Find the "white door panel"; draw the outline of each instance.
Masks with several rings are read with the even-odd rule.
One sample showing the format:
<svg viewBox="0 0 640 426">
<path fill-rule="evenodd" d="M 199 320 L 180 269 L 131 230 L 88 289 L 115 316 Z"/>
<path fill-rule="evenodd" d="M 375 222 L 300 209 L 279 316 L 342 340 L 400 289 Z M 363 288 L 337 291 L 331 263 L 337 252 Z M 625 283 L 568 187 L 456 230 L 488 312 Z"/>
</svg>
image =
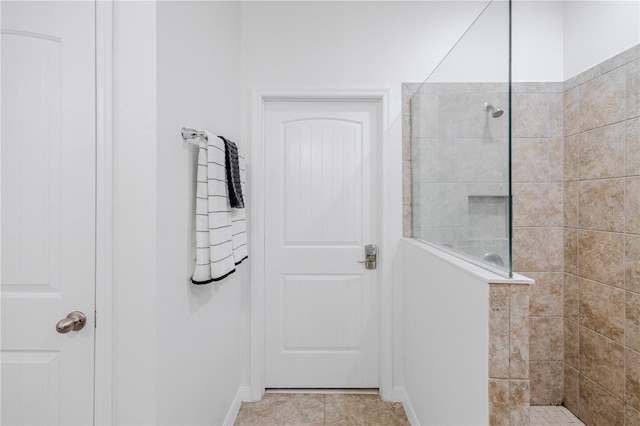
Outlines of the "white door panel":
<svg viewBox="0 0 640 426">
<path fill-rule="evenodd" d="M 364 244 L 377 244 L 376 143 L 377 110 L 375 103 L 357 102 L 269 102 L 265 111 L 266 215 L 265 251 L 266 271 L 266 386 L 270 388 L 378 388 L 378 270 L 367 270 L 358 261 L 364 259 Z"/>
<path fill-rule="evenodd" d="M 362 158 L 362 131 L 360 123 L 334 119 L 305 119 L 283 123 L 284 153 L 284 175 L 283 202 L 284 240 L 285 246 L 301 244 L 306 245 L 314 244 L 353 245 L 358 246 L 362 244 L 361 202 L 355 197 L 362 185 L 358 159 Z"/>
<path fill-rule="evenodd" d="M 2 258 L 1 285 L 2 319 L 1 365 L 2 373 L 1 424 L 91 424 L 93 420 L 93 368 L 95 268 L 95 10 L 93 2 L 4 2 L 0 4 L 2 15 L 1 53 L 2 57 L 1 101 L 2 105 L 2 189 Z M 59 334 L 55 328 L 56 323 L 74 310 L 84 311 L 89 321 L 82 331 Z"/>
</svg>

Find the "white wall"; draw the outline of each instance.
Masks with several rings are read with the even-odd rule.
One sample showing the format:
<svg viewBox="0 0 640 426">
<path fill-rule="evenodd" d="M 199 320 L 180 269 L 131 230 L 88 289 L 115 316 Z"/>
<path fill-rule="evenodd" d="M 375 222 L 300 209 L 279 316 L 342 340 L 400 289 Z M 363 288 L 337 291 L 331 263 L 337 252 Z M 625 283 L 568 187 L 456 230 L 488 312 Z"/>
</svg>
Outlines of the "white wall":
<svg viewBox="0 0 640 426">
<path fill-rule="evenodd" d="M 507 82 L 509 77 L 509 3 L 505 1 L 496 1 L 487 5 L 478 18 L 467 30 L 465 34 L 457 42 L 455 46 L 450 46 L 451 50 L 429 78 L 428 82 Z M 479 2 L 484 6 L 484 2 Z M 429 43 L 433 43 L 434 38 Z"/>
<path fill-rule="evenodd" d="M 115 168 L 114 185 L 115 207 L 114 216 L 116 253 L 115 258 L 114 289 L 116 306 L 114 332 L 116 342 L 114 348 L 115 424 L 155 424 L 156 358 L 156 319 L 155 315 L 156 281 L 156 166 L 156 93 L 155 2 L 116 2 L 115 7 L 115 43 L 117 47 L 115 58 L 115 141 L 114 146 Z"/>
<path fill-rule="evenodd" d="M 243 88 L 253 85 L 356 85 L 360 86 L 385 85 L 394 88 L 400 81 L 423 82 L 488 3 L 484 1 L 466 1 L 364 2 L 242 2 L 242 28 Z M 563 1 L 517 0 L 513 5 L 514 81 L 563 81 Z M 497 1 L 488 7 L 485 16 L 481 17 L 445 63 L 446 72 L 439 72 L 437 77 L 451 81 L 504 81 L 507 72 L 508 24 L 508 5 L 506 1 Z M 465 74 L 472 69 L 471 76 Z"/>
<path fill-rule="evenodd" d="M 212 130 L 240 140 L 240 145 L 248 151 L 250 134 L 250 89 L 256 87 L 387 87 L 392 88 L 386 151 L 393 166 L 383 172 L 388 208 L 386 237 L 389 253 L 394 253 L 401 235 L 400 83 L 423 80 L 482 9 L 484 2 L 429 2 L 135 2 L 117 2 L 116 153 L 116 304 L 116 421 L 121 424 L 184 423 L 221 423 L 240 385 L 247 383 L 248 265 L 243 263 L 236 275 L 219 284 L 197 287 L 188 283 L 192 260 L 192 209 L 195 150 L 183 144 L 178 133 L 182 125 Z M 517 2 L 514 6 L 514 79 L 520 81 L 561 81 L 639 42 L 638 2 L 583 2 L 565 2 L 561 10 L 558 2 Z M 431 287 L 411 289 L 411 283 L 423 282 L 422 259 L 410 250 L 402 263 L 409 292 L 403 299 L 416 314 Z M 395 360 L 407 361 L 407 388 L 418 402 L 423 398 L 413 373 L 416 356 L 395 351 Z M 408 320 L 406 336 L 420 336 L 423 330 Z M 442 298 L 450 287 L 440 287 Z M 563 27 L 564 41 L 557 40 Z"/>
<path fill-rule="evenodd" d="M 420 2 L 241 2 L 242 138 L 246 142 L 251 138 L 250 122 L 251 88 L 352 88 L 371 87 L 391 89 L 389 120 L 385 155 L 391 165 L 384 173 L 384 191 L 387 201 L 385 240 L 384 254 L 394 259 L 401 233 L 401 82 L 423 81 L 483 9 L 487 2 L 424 1 Z M 531 81 L 562 80 L 561 43 L 554 43 L 562 31 L 561 8 L 556 3 L 539 5 L 535 2 L 528 2 L 513 11 L 527 16 L 525 26 L 513 36 L 533 52 L 523 58 L 518 78 Z M 493 8 L 493 16 L 482 18 L 481 29 L 494 27 L 495 36 L 505 36 L 499 46 L 489 43 L 483 44 L 490 50 L 502 51 L 508 46 L 506 42 L 507 16 L 504 1 Z M 494 77 L 506 82 L 506 61 L 497 74 L 484 57 L 480 57 L 475 68 L 487 67 L 482 78 Z M 394 385 L 402 384 L 400 345 L 394 345 Z M 547 37 L 536 37 L 539 27 L 551 26 Z M 394 335 L 401 336 L 401 323 L 396 321 Z M 401 297 L 400 287 L 394 286 L 395 300 Z M 463 56 L 465 70 L 470 68 L 467 58 Z M 536 61 L 536 67 L 531 67 L 527 60 Z M 473 53 L 473 49 L 466 48 L 466 53 Z M 553 20 L 549 20 L 547 14 L 552 14 Z M 495 22 L 500 22 L 499 28 L 495 28 Z"/>
<path fill-rule="evenodd" d="M 401 235 L 402 212 L 401 189 L 401 83 L 407 81 L 422 81 L 483 7 L 479 2 L 454 3 L 450 2 L 242 2 L 242 97 L 243 141 L 250 141 L 250 97 L 252 88 L 391 88 L 388 122 L 383 155 L 389 167 L 383 170 L 384 218 L 386 227 L 381 245 L 381 257 L 393 258 Z M 394 386 L 401 383 L 401 354 L 399 345 L 394 345 Z M 394 320 L 395 335 L 401 335 L 401 323 Z M 391 271 L 387 271 L 386 279 L 391 281 Z M 401 295 L 398 291 L 394 296 L 396 300 Z M 402 290 L 397 285 L 393 291 Z"/>
<path fill-rule="evenodd" d="M 564 1 L 543 1 L 517 0 L 513 2 L 512 32 L 513 38 L 512 55 L 512 77 L 514 82 L 551 82 L 564 81 L 563 41 L 564 37 Z"/>
<path fill-rule="evenodd" d="M 395 90 L 392 118 L 400 113 L 400 85 L 406 81 L 422 81 L 449 49 L 483 7 L 483 2 L 364 2 L 242 2 L 242 75 L 243 99 L 248 102 L 250 88 L 272 86 L 289 87 L 387 87 Z M 248 110 L 244 108 L 243 117 L 248 124 Z"/>
<path fill-rule="evenodd" d="M 640 2 L 636 0 L 624 1 L 564 1 L 564 80 L 568 79 L 639 43 L 640 43 Z"/>
<path fill-rule="evenodd" d="M 640 1 L 588 0 L 545 1 L 515 0 L 513 4 L 513 16 L 512 77 L 514 82 L 543 81 L 564 81 L 639 43 L 640 39 Z M 506 81 L 506 14 L 507 6 L 505 1 L 497 1 L 492 4 L 433 76 L 434 81 Z"/>
<path fill-rule="evenodd" d="M 486 281 L 435 255 L 413 240 L 403 240 L 401 244 L 404 294 L 404 355 L 406 406 L 416 414 L 413 420 L 422 425 L 478 425 L 488 423 L 488 359 L 489 287 Z"/>
<path fill-rule="evenodd" d="M 513 17 L 512 40 L 512 81 L 561 81 L 563 76 L 562 45 L 563 34 L 562 1 L 518 1 L 513 2 L 512 13 Z M 461 39 L 430 78 L 430 82 L 507 82 L 509 77 L 509 5 L 507 1 L 498 0 L 488 5 L 482 14 Z"/>
<path fill-rule="evenodd" d="M 194 245 L 194 198 L 197 148 L 182 141 L 179 130 L 183 126 L 209 130 L 240 142 L 241 148 L 249 144 L 240 139 L 240 6 L 238 2 L 183 2 L 163 1 L 157 3 L 157 60 L 158 126 L 157 157 L 157 243 L 158 251 L 157 284 L 157 424 L 222 424 L 242 383 L 246 383 L 248 348 L 248 262 L 239 265 L 236 272 L 221 282 L 197 286 L 190 283 L 195 254 Z"/>
<path fill-rule="evenodd" d="M 514 82 L 541 81 L 564 81 L 639 43 L 640 39 L 640 2 L 636 0 L 615 1 L 611 0 L 544 1 L 516 0 L 513 4 L 513 18 L 512 77 Z M 504 0 L 493 3 L 434 74 L 431 81 L 506 81 L 507 61 L 506 18 L 507 4 Z"/>
</svg>

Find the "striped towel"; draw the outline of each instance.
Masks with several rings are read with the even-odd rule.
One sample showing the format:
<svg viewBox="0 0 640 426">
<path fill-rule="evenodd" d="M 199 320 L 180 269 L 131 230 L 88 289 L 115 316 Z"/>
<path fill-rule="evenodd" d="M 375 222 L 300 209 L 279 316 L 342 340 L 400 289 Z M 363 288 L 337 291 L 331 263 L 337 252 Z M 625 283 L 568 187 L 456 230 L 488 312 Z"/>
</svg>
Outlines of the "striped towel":
<svg viewBox="0 0 640 426">
<path fill-rule="evenodd" d="M 242 179 L 241 179 L 239 167 L 239 153 L 235 143 L 221 136 L 225 144 L 225 162 L 229 195 L 230 204 L 232 208 L 244 208 L 243 194 L 241 184 Z"/>
<path fill-rule="evenodd" d="M 199 149 L 196 196 L 196 261 L 191 283 L 198 284 L 205 284 L 221 280 L 235 271 L 235 265 L 240 263 L 248 257 L 245 215 L 244 209 L 239 210 L 231 209 L 229 201 L 225 162 L 225 143 L 213 134 L 207 133 L 208 141 L 201 141 Z M 240 174 L 242 185 L 246 183 L 246 175 L 244 157 L 239 156 Z"/>
<path fill-rule="evenodd" d="M 246 228 L 246 210 L 244 207 L 245 203 L 243 199 L 243 208 L 231 208 L 231 214 L 233 247 L 234 258 L 237 265 L 248 258 L 248 244 Z M 246 181 L 246 168 L 245 157 L 238 153 L 238 159 L 240 174 L 241 190 L 243 195 L 245 193 Z"/>
</svg>

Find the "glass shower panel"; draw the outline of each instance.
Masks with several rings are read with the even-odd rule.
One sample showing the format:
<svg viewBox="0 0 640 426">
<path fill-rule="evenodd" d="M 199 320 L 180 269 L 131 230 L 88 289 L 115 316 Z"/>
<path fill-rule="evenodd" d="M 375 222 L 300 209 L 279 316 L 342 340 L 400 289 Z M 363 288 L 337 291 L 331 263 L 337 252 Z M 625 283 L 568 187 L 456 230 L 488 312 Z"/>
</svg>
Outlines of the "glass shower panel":
<svg viewBox="0 0 640 426">
<path fill-rule="evenodd" d="M 494 0 L 488 4 L 434 71 L 417 89 L 410 100 L 412 164 L 412 233 L 414 237 L 453 251 L 506 274 L 511 274 L 511 205 L 510 170 L 510 3 Z"/>
</svg>

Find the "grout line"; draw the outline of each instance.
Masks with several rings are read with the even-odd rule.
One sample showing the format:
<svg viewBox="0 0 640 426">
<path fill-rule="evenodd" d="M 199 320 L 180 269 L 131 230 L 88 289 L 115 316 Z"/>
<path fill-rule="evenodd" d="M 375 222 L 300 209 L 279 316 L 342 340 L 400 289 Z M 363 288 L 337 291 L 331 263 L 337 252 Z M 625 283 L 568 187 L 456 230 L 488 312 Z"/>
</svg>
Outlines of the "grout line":
<svg viewBox="0 0 640 426">
<path fill-rule="evenodd" d="M 327 421 L 326 414 L 327 396 L 327 395 L 325 394 L 323 398 L 324 402 L 323 417 L 323 422 L 325 425 Z"/>
<path fill-rule="evenodd" d="M 626 268 L 627 232 L 627 181 L 626 176 L 623 185 L 623 227 L 624 231 L 623 238 L 623 277 L 622 277 L 624 293 L 623 297 L 624 309 L 624 324 L 622 332 L 623 336 L 623 378 L 624 384 L 622 392 L 624 401 L 627 402 L 627 349 L 627 294 L 626 290 L 627 286 L 626 277 Z M 626 120 L 624 128 L 624 159 L 623 164 L 625 177 L 627 170 L 627 134 L 628 120 Z M 625 117 L 628 115 L 626 109 L 628 102 L 626 95 L 628 92 L 627 79 L 625 76 Z M 623 413 L 623 420 L 626 425 L 627 421 L 626 408 L 626 403 Z"/>
<path fill-rule="evenodd" d="M 616 286 L 611 284 L 605 283 L 604 282 L 578 275 L 576 275 L 578 279 L 591 282 L 594 283 L 600 284 L 611 288 L 619 290 L 626 291 L 623 287 Z"/>
<path fill-rule="evenodd" d="M 621 398 L 618 396 L 613 394 L 612 392 L 605 388 L 593 379 L 579 371 L 579 376 L 581 376 L 590 381 L 595 385 L 602 391 L 606 393 L 611 397 L 619 401 L 622 401 L 624 406 L 626 403 L 623 398 Z"/>
<path fill-rule="evenodd" d="M 508 324 L 507 322 L 508 334 L 508 379 L 507 386 L 509 394 L 510 393 L 511 367 L 511 309 L 511 286 L 507 284 L 506 288 L 508 297 Z"/>
<path fill-rule="evenodd" d="M 588 133 L 616 125 L 626 122 L 628 120 L 626 117 L 626 112 L 625 114 L 625 118 L 622 119 L 617 121 L 609 122 L 605 124 L 600 125 L 596 127 L 585 130 L 579 129 L 578 135 L 579 134 Z"/>
<path fill-rule="evenodd" d="M 576 416 L 580 416 L 580 374 L 581 370 L 580 365 L 580 331 L 581 319 L 580 315 L 581 309 L 581 290 L 580 280 L 581 279 L 576 280 L 577 292 L 577 343 L 576 347 L 577 357 L 576 361 L 577 379 L 576 406 Z M 576 228 L 575 233 L 575 247 L 576 269 L 576 275 L 580 278 L 580 257 L 578 231 Z M 578 226 L 580 217 L 579 214 L 580 205 L 579 198 L 579 191 L 578 184 L 576 184 L 576 227 Z M 579 183 L 580 175 L 580 137 L 578 137 L 578 141 L 577 178 Z M 581 90 L 579 89 L 578 117 L 580 117 L 581 102 Z M 580 128 L 580 118 L 579 119 L 578 125 Z"/>
</svg>

